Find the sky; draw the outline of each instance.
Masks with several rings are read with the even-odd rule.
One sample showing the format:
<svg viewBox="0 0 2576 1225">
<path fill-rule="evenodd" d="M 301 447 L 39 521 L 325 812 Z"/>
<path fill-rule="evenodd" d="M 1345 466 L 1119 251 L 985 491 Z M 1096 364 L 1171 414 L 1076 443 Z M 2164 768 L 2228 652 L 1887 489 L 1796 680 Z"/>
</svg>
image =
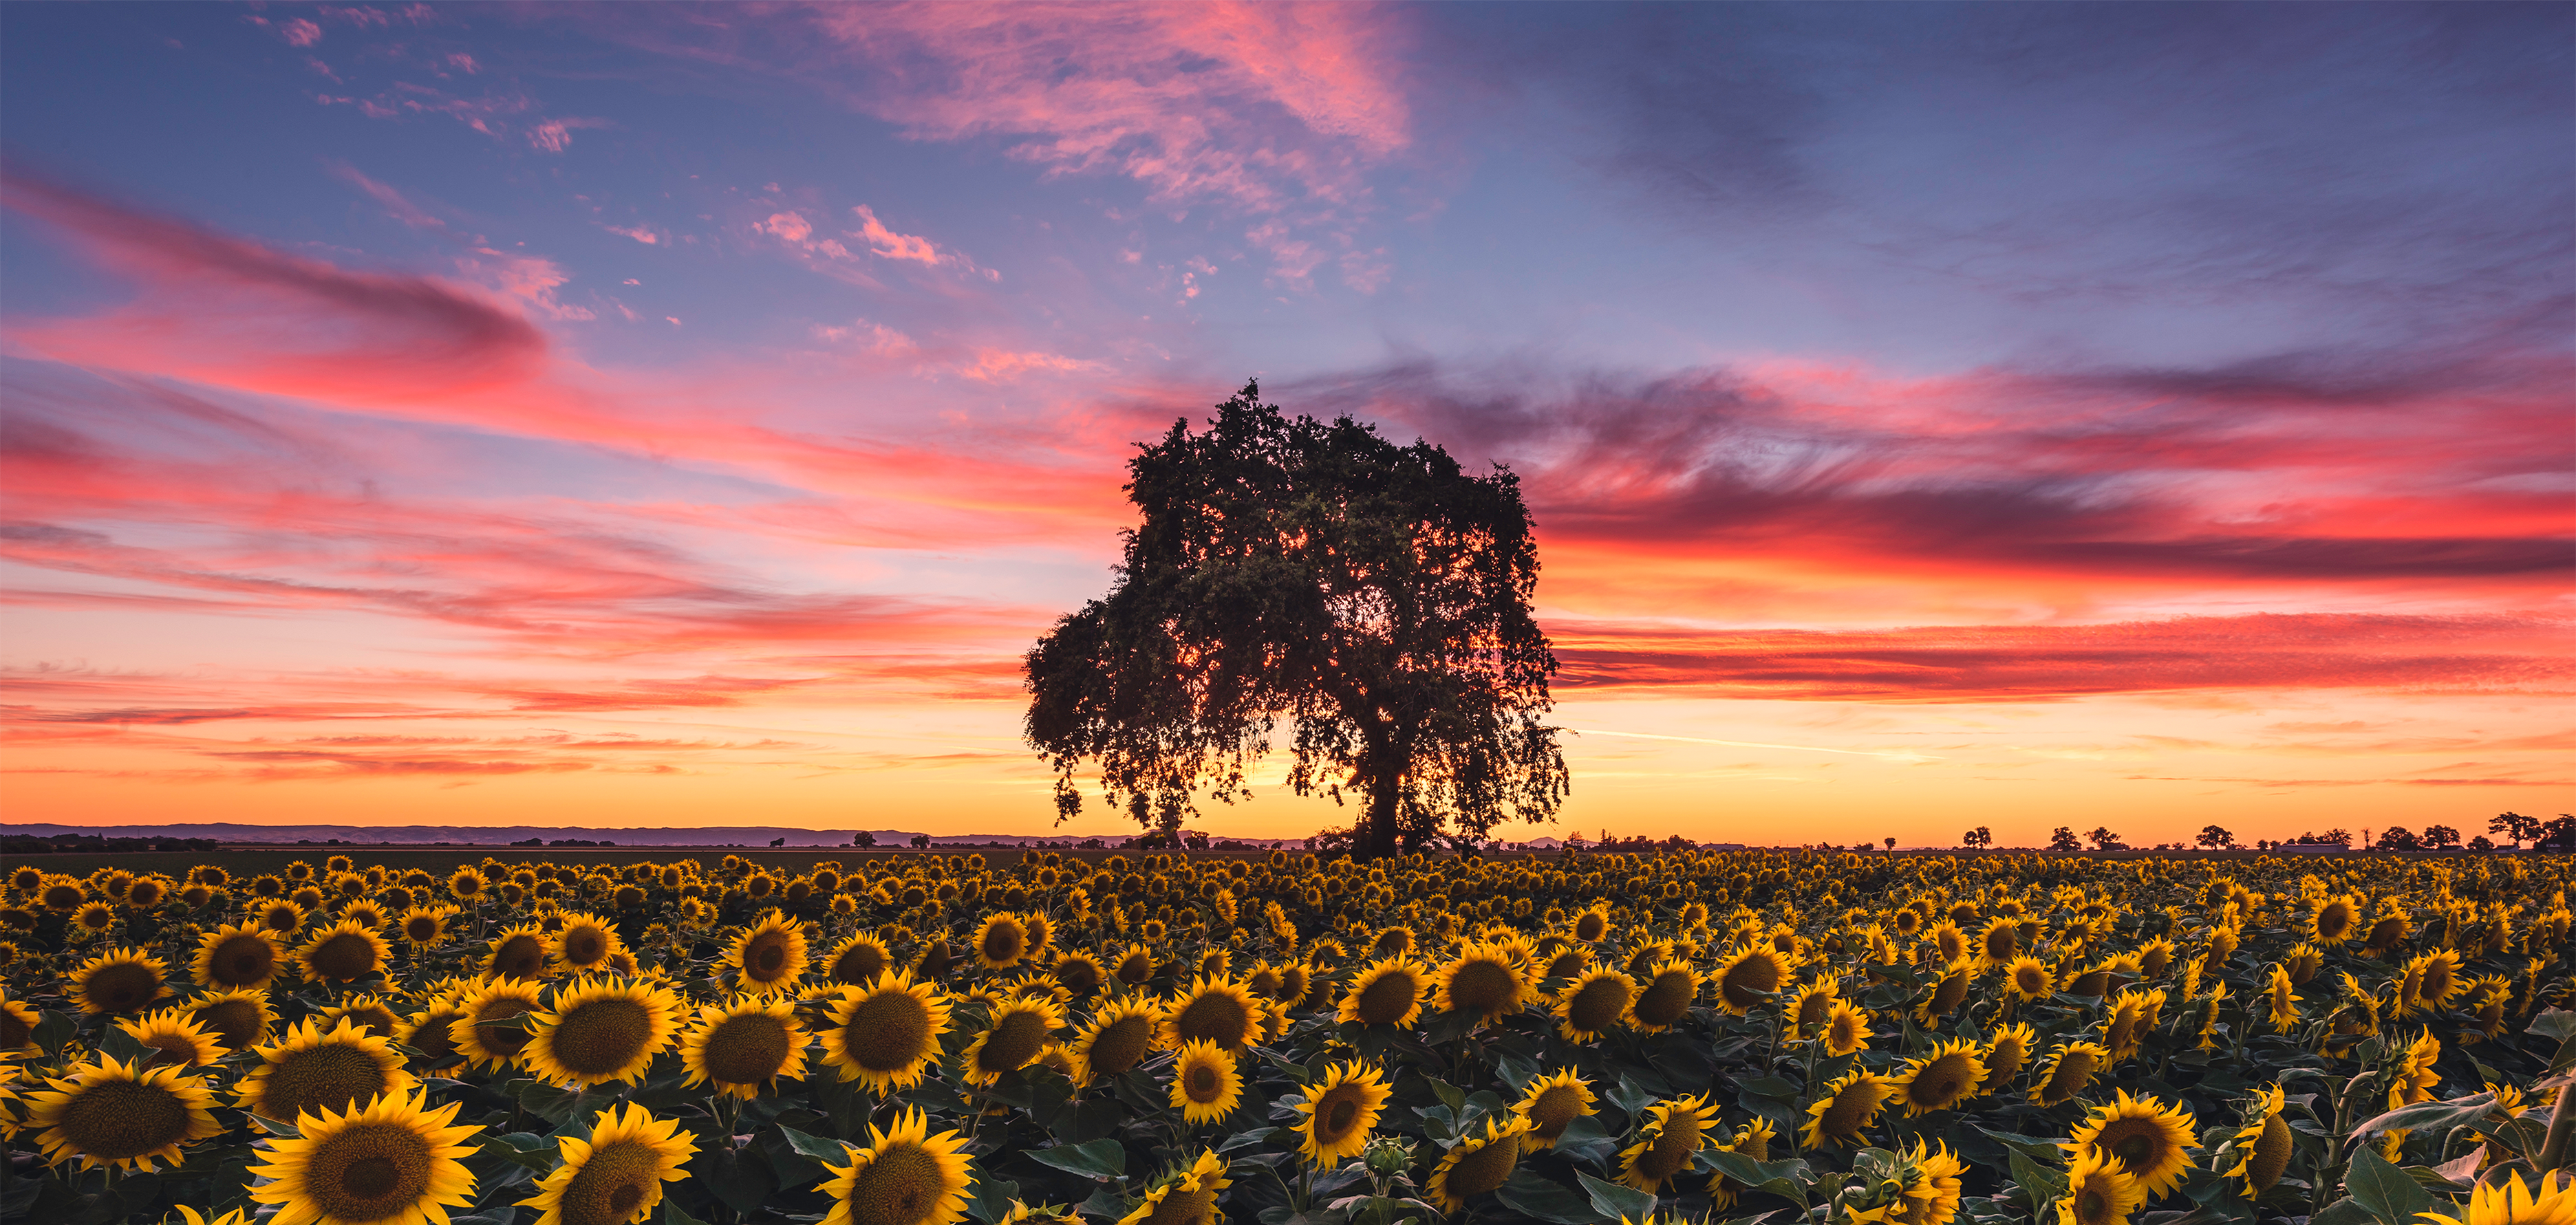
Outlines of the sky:
<svg viewBox="0 0 2576 1225">
<path fill-rule="evenodd" d="M 1519 474 L 1541 544 L 1537 610 L 1564 666 L 1553 685 L 1574 787 L 1560 826 L 1499 831 L 1946 845 L 1978 825 L 2009 846 L 2103 825 L 2142 845 L 2221 825 L 2244 840 L 2576 810 L 2576 140 L 2576 7 L 2534 5 L 1086 5 L 0 5 L 0 809 L 16 821 L 808 826 L 1098 835 L 1134 828 L 1097 805 L 1055 827 L 1047 770 L 1022 740 L 1021 653 L 1114 579 L 1127 457 L 1252 379 L 1289 413 L 1352 417 Z M 1286 792 L 1283 760 L 1193 824 L 1219 836 L 1297 837 L 1354 815 Z"/>
</svg>

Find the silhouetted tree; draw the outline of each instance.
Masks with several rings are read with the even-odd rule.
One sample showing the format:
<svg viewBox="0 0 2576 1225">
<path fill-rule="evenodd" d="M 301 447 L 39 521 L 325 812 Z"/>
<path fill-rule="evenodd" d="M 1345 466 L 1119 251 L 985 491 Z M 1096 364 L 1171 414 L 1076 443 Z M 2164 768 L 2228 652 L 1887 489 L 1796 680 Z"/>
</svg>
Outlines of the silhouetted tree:
<svg viewBox="0 0 2576 1225">
<path fill-rule="evenodd" d="M 1962 846 L 1972 849 L 1980 849 L 1992 845 L 1992 835 L 1987 827 L 1979 826 L 1964 833 L 1961 838 Z"/>
<path fill-rule="evenodd" d="M 2055 828 L 2052 832 L 2049 848 L 2053 851 L 2070 852 L 2082 850 L 2081 842 L 2069 827 L 2061 826 Z"/>
<path fill-rule="evenodd" d="M 1552 821 L 1569 787 L 1554 728 L 1542 723 L 1557 662 L 1528 608 L 1539 567 L 1528 514 L 1510 470 L 1475 477 L 1433 444 L 1396 445 L 1355 420 L 1287 419 L 1249 383 L 1196 434 L 1185 419 L 1131 461 L 1128 494 L 1141 512 L 1109 595 L 1062 619 L 1027 655 L 1027 738 L 1054 767 L 1060 820 L 1080 811 L 1076 766 L 1096 759 L 1104 798 L 1150 830 L 1176 831 L 1202 785 L 1221 801 L 1250 798 L 1246 775 L 1283 719 L 1294 728 L 1290 787 L 1299 795 L 1359 793 L 1367 807 L 1352 834 L 1360 856 L 1483 836 L 1503 821 Z"/>
<path fill-rule="evenodd" d="M 2222 827 L 2213 824 L 2204 827 L 2196 839 L 2199 846 L 2213 849 L 2232 848 L 2237 844 L 2234 835 Z"/>
<path fill-rule="evenodd" d="M 2451 827 L 2440 825 L 2432 825 L 2427 827 L 2420 837 L 2421 845 L 2428 849 L 2441 849 L 2459 845 L 2461 840 L 2459 832 Z"/>
<path fill-rule="evenodd" d="M 2538 836 L 2542 825 L 2539 819 L 2508 811 L 2500 814 L 2490 820 L 2487 833 L 2505 835 L 2518 851 L 2525 840 Z"/>
<path fill-rule="evenodd" d="M 2412 832 L 2403 827 L 2392 827 L 2378 835 L 2376 845 L 2378 849 L 2397 851 L 2411 851 L 2421 849 L 2421 843 Z"/>
<path fill-rule="evenodd" d="M 851 844 L 856 847 L 871 848 L 877 844 L 877 840 L 871 832 L 862 830 L 856 833 Z"/>
<path fill-rule="evenodd" d="M 2105 826 L 2097 826 L 2095 830 L 2089 832 L 2084 836 L 2093 843 L 2096 851 L 2122 850 L 2126 848 L 2120 837 Z"/>
<path fill-rule="evenodd" d="M 2535 849 L 2548 852 L 2561 852 L 2576 851 L 2576 815 L 2563 814 L 2541 825 L 2536 834 L 2534 845 Z"/>
</svg>

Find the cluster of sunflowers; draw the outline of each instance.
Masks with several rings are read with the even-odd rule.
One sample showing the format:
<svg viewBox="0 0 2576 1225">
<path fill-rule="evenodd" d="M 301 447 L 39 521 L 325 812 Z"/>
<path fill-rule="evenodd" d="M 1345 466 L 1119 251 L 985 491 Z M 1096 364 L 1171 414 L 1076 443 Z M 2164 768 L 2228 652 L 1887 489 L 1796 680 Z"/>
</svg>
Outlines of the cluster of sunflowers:
<svg viewBox="0 0 2576 1225">
<path fill-rule="evenodd" d="M 999 865 L 977 855 L 881 854 L 786 875 L 742 859 L 580 866 L 486 862 L 441 875 L 331 860 L 245 880 L 207 864 L 176 880 L 107 869 L 81 879 L 18 867 L 0 898 L 0 1218 L 55 1221 L 563 1223 L 793 1221 L 843 1225 L 1002 1225 L 1083 1217 L 1098 1225 L 1425 1225 L 1448 1218 L 1569 1225 L 1723 1220 L 1824 1225 L 2435 1225 L 2576 1224 L 2561 1086 L 2576 1060 L 2567 968 L 2566 858 L 2136 859 L 1730 852 L 1505 859 L 1111 856 L 1094 863 L 1036 850 Z"/>
</svg>

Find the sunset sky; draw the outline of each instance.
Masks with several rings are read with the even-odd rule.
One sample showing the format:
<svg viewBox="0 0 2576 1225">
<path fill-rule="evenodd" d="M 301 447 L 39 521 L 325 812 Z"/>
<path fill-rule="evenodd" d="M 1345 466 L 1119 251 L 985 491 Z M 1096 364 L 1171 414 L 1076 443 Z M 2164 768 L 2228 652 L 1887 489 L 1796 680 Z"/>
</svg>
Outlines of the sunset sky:
<svg viewBox="0 0 2576 1225">
<path fill-rule="evenodd" d="M 1949 844 L 1969 825 L 2029 846 L 2060 824 L 2163 842 L 2219 822 L 2246 839 L 2576 810 L 2576 141 L 2576 9 L 2565 5 L 759 6 L 0 6 L 0 381 L 0 712 L 9 821 L 814 826 L 1041 833 L 1053 819 L 1045 768 L 1020 741 L 1019 656 L 1054 619 L 1109 588 L 1132 448 L 1254 378 L 1290 413 L 1351 414 L 1519 473 L 1536 520 L 1577 829 L 1736 841 Z M 1195 823 L 1218 835 L 1299 836 L 1352 815 L 1277 788 Z M 1133 830 L 1096 806 L 1061 833 Z"/>
</svg>

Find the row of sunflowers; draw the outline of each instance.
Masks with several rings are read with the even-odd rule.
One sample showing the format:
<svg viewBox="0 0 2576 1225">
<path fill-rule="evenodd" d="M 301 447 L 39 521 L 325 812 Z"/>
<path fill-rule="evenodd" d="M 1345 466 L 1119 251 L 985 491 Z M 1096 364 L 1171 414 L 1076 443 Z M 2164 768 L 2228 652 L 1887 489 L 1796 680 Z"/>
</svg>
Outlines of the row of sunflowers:
<svg viewBox="0 0 2576 1225">
<path fill-rule="evenodd" d="M 1730 852 L 1497 859 L 1075 858 L 1039 850 L 994 864 L 977 855 L 881 854 L 786 875 L 749 863 L 483 864 L 440 875 L 332 859 L 242 879 L 211 863 L 175 879 L 104 869 L 81 879 L 18 866 L 0 896 L 0 1218 L 57 1222 L 688 1223 L 1238 1225 L 1731 1222 L 1921 1225 L 2576 1225 L 2560 1090 L 2572 1065 L 2566 858 L 2131 859 Z"/>
</svg>

